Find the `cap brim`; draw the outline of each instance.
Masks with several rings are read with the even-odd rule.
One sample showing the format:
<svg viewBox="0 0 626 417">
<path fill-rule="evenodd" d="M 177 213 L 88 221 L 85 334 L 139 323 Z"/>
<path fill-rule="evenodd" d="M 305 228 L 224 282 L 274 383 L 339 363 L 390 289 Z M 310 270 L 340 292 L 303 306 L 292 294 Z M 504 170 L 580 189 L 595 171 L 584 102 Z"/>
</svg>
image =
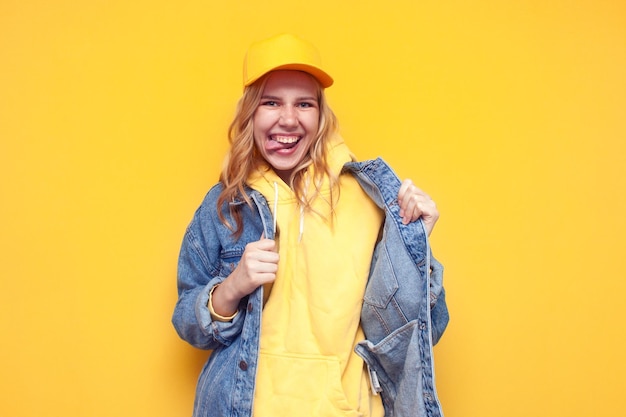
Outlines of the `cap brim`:
<svg viewBox="0 0 626 417">
<path fill-rule="evenodd" d="M 331 86 L 334 81 L 332 77 L 318 67 L 311 65 L 299 63 L 295 63 L 291 64 L 285 64 L 275 67 L 269 68 L 255 76 L 251 77 L 245 82 L 244 86 L 247 86 L 253 83 L 269 72 L 279 70 L 295 70 L 302 71 L 308 73 L 318 80 L 322 87 L 326 88 Z"/>
</svg>

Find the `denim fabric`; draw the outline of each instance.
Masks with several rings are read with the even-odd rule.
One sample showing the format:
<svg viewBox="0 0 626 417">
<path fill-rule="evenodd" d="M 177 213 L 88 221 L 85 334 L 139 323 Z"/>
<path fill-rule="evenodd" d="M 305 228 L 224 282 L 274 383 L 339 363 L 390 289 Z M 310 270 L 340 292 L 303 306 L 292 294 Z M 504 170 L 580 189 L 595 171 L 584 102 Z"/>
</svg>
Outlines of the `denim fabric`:
<svg viewBox="0 0 626 417">
<path fill-rule="evenodd" d="M 397 195 L 401 182 L 393 172 L 381 159 L 362 163 L 349 163 L 343 168 L 354 173 L 368 194 L 386 213 L 382 236 L 375 249 L 360 320 L 367 339 L 356 346 L 356 351 L 366 362 L 370 371 L 373 388 L 381 393 L 386 416 L 441 416 L 442 412 L 435 390 L 432 346 L 439 340 L 449 320 L 442 280 L 444 267 L 432 257 L 425 229 L 421 221 L 402 225 Z"/>
<path fill-rule="evenodd" d="M 382 159 L 372 161 L 346 164 L 344 170 L 353 174 L 367 193 L 386 213 L 382 237 L 376 247 L 365 295 L 361 318 L 366 340 L 357 346 L 357 352 L 368 364 L 374 389 L 381 392 L 386 416 L 441 416 L 441 410 L 435 393 L 432 348 L 444 331 L 449 320 L 442 283 L 442 267 L 431 255 L 422 221 L 402 226 L 397 199 L 400 181 Z M 263 232 L 267 238 L 273 238 L 272 215 L 264 197 L 256 191 L 246 190 L 254 203 L 252 208 L 240 200 L 229 204 L 241 204 L 243 219 L 243 234 L 235 241 L 230 231 L 218 219 L 216 203 L 222 187 L 219 183 L 209 191 L 188 227 L 183 240 L 178 265 L 178 300 L 171 320 L 180 337 L 196 347 L 213 350 L 198 379 L 193 417 L 251 417 L 258 354 L 263 294 L 262 286 L 240 301 L 239 314 L 230 322 L 213 321 L 207 306 L 209 290 L 232 272 L 244 251 L 246 244 L 259 239 Z M 220 208 L 230 224 L 235 224 L 226 205 Z"/>
</svg>

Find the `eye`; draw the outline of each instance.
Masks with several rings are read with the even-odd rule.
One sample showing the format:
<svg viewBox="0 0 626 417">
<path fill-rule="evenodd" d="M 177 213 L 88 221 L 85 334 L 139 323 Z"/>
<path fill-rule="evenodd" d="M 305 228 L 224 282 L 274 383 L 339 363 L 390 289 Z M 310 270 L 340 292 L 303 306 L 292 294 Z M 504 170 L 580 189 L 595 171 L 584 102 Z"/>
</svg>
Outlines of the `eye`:
<svg viewBox="0 0 626 417">
<path fill-rule="evenodd" d="M 279 104 L 276 101 L 272 100 L 266 100 L 259 103 L 263 106 L 276 106 Z"/>
<path fill-rule="evenodd" d="M 311 108 L 315 107 L 315 104 L 311 102 L 302 102 L 298 104 L 299 107 L 304 108 Z"/>
</svg>

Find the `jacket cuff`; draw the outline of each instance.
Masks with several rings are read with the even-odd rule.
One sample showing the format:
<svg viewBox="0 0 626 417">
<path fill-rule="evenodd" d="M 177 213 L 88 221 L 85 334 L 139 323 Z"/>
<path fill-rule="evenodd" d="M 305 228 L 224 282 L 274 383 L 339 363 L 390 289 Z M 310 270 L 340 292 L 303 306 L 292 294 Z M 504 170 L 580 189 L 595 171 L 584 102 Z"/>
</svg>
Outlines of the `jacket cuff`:
<svg viewBox="0 0 626 417">
<path fill-rule="evenodd" d="M 224 278 L 214 278 L 206 285 L 204 290 L 200 292 L 196 300 L 195 311 L 197 321 L 207 336 L 212 336 L 214 340 L 227 346 L 231 344 L 234 339 L 241 333 L 243 326 L 245 314 L 238 314 L 230 321 L 220 321 L 213 318 L 208 306 L 211 289 L 221 282 Z"/>
</svg>

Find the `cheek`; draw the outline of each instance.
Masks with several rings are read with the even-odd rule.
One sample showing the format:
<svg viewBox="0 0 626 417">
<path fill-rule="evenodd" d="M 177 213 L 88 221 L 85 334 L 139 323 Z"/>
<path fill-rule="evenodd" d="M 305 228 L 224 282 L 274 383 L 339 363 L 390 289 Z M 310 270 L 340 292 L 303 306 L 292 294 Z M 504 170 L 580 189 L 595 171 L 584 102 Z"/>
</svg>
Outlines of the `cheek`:
<svg viewBox="0 0 626 417">
<path fill-rule="evenodd" d="M 257 111 L 253 117 L 252 122 L 253 120 L 253 130 L 255 137 L 259 134 L 262 138 L 267 134 L 268 130 L 272 127 L 275 122 L 272 118 L 271 114 L 267 114 L 262 111 L 257 110 Z"/>
<path fill-rule="evenodd" d="M 307 119 L 306 123 L 308 131 L 314 134 L 316 134 L 319 128 L 319 114 L 314 114 L 316 115 L 312 115 Z"/>
<path fill-rule="evenodd" d="M 264 133 L 264 128 L 263 119 L 260 117 L 255 115 L 253 118 L 252 123 L 252 130 L 255 142 L 257 141 L 257 138 L 260 138 L 264 136 L 263 131 Z"/>
</svg>

